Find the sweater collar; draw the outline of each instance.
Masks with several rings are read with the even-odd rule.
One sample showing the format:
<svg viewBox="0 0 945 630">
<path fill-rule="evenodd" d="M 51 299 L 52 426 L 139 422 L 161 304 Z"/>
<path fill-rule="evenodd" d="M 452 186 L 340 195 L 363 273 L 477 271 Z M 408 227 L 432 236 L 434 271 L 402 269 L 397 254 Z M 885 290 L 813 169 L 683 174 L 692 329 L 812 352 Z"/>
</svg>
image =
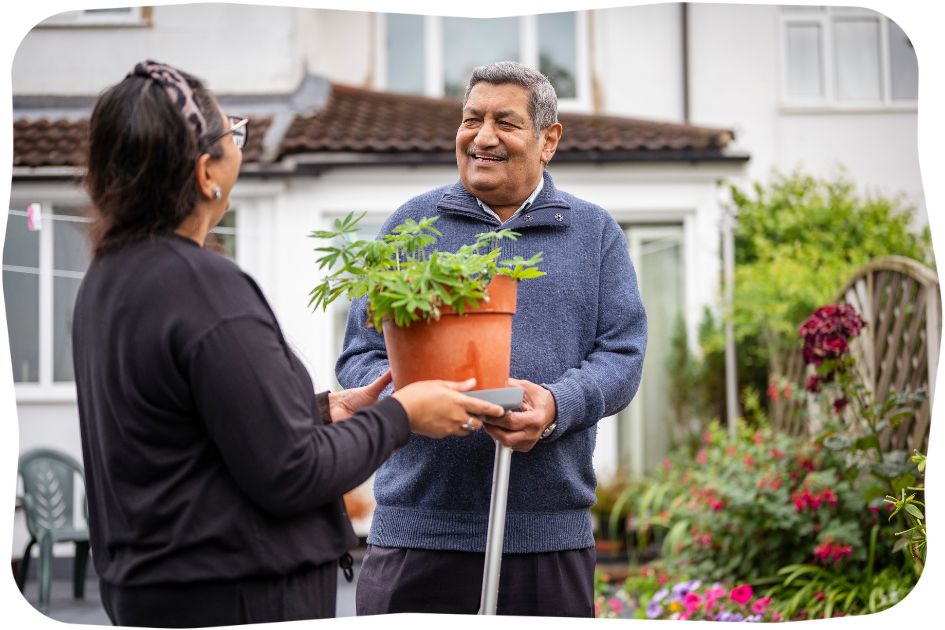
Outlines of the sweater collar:
<svg viewBox="0 0 945 630">
<path fill-rule="evenodd" d="M 479 204 L 477 198 L 467 191 L 460 180 L 453 184 L 442 196 L 437 204 L 437 210 L 444 214 L 460 214 L 497 227 L 518 230 L 536 227 L 565 227 L 569 225 L 571 206 L 557 191 L 550 173 L 546 169 L 543 174 L 543 186 L 531 206 L 517 216 L 513 217 L 504 225 L 494 216 L 490 216 Z"/>
</svg>

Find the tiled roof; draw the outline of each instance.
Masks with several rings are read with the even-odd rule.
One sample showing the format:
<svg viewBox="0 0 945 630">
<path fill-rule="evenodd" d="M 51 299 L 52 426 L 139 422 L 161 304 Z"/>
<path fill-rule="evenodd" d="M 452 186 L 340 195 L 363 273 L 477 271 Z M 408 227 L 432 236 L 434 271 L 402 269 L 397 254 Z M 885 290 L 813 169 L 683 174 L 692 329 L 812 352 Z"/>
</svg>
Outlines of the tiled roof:
<svg viewBox="0 0 945 630">
<path fill-rule="evenodd" d="M 279 150 L 279 156 L 303 153 L 337 152 L 354 153 L 412 153 L 435 152 L 452 153 L 460 115 L 460 105 L 456 100 L 377 92 L 334 84 L 327 107 L 309 116 L 295 118 L 284 137 Z M 574 153 L 639 153 L 641 157 L 658 152 L 721 152 L 733 138 L 732 131 L 611 116 L 564 113 L 559 116 L 564 132 L 556 159 Z"/>
<path fill-rule="evenodd" d="M 244 151 L 244 163 L 258 163 L 257 170 L 265 171 L 268 160 L 304 154 L 326 157 L 330 162 L 335 156 L 346 156 L 338 163 L 366 161 L 377 163 L 423 158 L 445 163 L 452 160 L 455 135 L 460 116 L 460 106 L 457 100 L 378 92 L 341 85 L 333 85 L 326 105 L 309 115 L 293 115 L 291 111 L 272 109 L 272 114 L 251 117 L 249 142 Z M 565 130 L 554 161 L 604 160 L 619 161 L 673 159 L 715 159 L 728 157 L 725 151 L 733 136 L 729 130 L 611 116 L 564 113 L 559 116 Z M 14 120 L 14 167 L 77 167 L 83 165 L 89 122 L 81 117 L 52 119 L 32 117 Z M 283 134 L 263 144 L 264 137 L 276 118 L 283 116 L 288 127 Z"/>
<path fill-rule="evenodd" d="M 20 119 L 13 123 L 13 167 L 66 166 L 77 166 L 84 163 L 87 148 L 88 120 L 45 119 L 31 120 Z"/>
<path fill-rule="evenodd" d="M 87 148 L 88 126 L 88 119 L 54 119 L 41 118 L 14 120 L 13 138 L 14 150 L 13 167 L 79 167 L 84 165 Z M 259 160 L 263 147 L 262 140 L 271 122 L 271 117 L 253 117 L 250 122 L 249 140 L 243 151 L 244 162 L 254 162 Z"/>
</svg>

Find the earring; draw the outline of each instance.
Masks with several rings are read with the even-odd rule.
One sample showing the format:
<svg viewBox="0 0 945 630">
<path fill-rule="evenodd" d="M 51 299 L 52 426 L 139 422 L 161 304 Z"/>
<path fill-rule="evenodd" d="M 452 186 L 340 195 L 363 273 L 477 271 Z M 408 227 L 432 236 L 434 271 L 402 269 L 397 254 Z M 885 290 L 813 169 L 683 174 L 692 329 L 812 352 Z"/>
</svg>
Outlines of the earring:
<svg viewBox="0 0 945 630">
<path fill-rule="evenodd" d="M 222 196 L 222 191 L 220 187 L 216 186 L 213 191 L 213 195 L 214 199 L 220 199 Z"/>
</svg>

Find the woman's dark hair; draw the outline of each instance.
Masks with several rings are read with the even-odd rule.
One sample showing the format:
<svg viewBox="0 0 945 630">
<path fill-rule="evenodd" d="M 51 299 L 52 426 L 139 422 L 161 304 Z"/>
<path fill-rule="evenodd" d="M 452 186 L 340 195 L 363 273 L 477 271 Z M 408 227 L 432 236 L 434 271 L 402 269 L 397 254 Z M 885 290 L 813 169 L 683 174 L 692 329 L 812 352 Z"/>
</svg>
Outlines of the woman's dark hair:
<svg viewBox="0 0 945 630">
<path fill-rule="evenodd" d="M 194 100 L 207 122 L 200 138 L 158 83 L 146 77 L 131 75 L 99 96 L 90 119 L 87 170 L 84 182 L 96 211 L 90 235 L 95 256 L 130 243 L 173 231 L 193 210 L 198 199 L 199 190 L 194 176 L 196 161 L 200 154 L 207 153 L 216 158 L 222 157 L 223 151 L 220 145 L 206 146 L 206 141 L 224 133 L 224 125 L 214 98 L 200 80 L 186 73 L 180 73 L 194 92 Z"/>
</svg>

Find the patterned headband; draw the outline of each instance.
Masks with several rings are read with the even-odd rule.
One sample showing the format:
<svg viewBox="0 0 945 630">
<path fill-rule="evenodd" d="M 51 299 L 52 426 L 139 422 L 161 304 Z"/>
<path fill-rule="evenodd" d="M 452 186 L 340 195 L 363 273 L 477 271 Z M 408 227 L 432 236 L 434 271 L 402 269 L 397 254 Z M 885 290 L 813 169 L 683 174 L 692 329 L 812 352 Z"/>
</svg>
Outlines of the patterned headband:
<svg viewBox="0 0 945 630">
<path fill-rule="evenodd" d="M 207 127 L 205 119 L 195 100 L 193 90 L 178 70 L 168 65 L 151 60 L 146 60 L 135 65 L 134 69 L 127 76 L 136 76 L 153 80 L 163 88 L 172 102 L 195 131 L 198 139 L 202 136 Z"/>
</svg>

